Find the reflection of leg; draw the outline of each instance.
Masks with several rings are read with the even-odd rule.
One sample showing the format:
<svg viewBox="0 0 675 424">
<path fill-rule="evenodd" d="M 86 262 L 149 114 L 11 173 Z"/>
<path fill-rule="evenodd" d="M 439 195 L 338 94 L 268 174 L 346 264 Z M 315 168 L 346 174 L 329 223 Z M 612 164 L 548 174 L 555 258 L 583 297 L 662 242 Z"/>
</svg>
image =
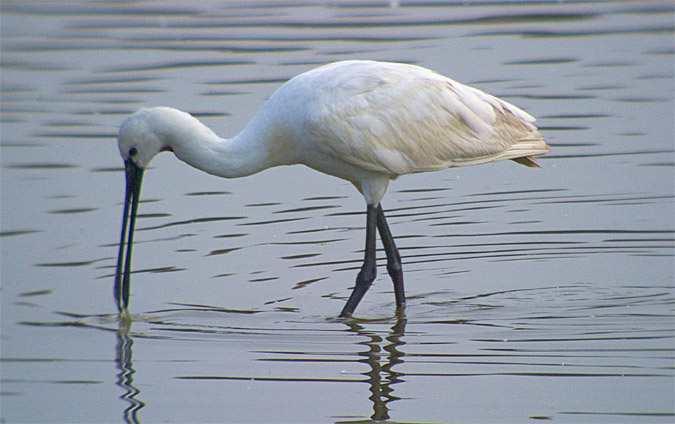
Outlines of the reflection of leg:
<svg viewBox="0 0 675 424">
<path fill-rule="evenodd" d="M 367 208 L 366 239 L 364 261 L 360 271 L 358 274 L 354 288 L 351 295 L 341 313 L 339 317 L 350 317 L 376 277 L 377 270 L 376 269 L 375 235 L 378 219 L 378 208 L 368 205 Z"/>
<path fill-rule="evenodd" d="M 360 324 L 353 320 L 344 321 L 351 331 L 366 339 L 359 338 L 358 347 L 363 349 L 358 352 L 359 357 L 358 362 L 367 364 L 371 367 L 369 372 L 364 373 L 370 386 L 371 395 L 369 398 L 373 404 L 373 413 L 371 420 L 380 421 L 389 419 L 389 403 L 399 399 L 394 393 L 394 384 L 406 382 L 401 377 L 403 373 L 392 370 L 395 366 L 404 362 L 405 355 L 399 348 L 405 344 L 404 337 L 407 320 L 399 317 L 384 341 L 379 330 L 366 329 Z M 379 326 L 379 324 L 368 324 L 372 326 Z M 387 353 L 385 363 L 385 352 Z"/>
<path fill-rule="evenodd" d="M 405 307 L 405 296 L 403 280 L 403 273 L 400 255 L 390 231 L 381 205 L 377 206 L 377 226 L 383 246 L 385 250 L 387 258 L 387 270 L 392 280 L 394 288 L 396 300 L 397 310 L 402 311 Z"/>
<path fill-rule="evenodd" d="M 398 348 L 406 344 L 403 339 L 407 320 L 404 318 L 398 318 L 390 333 L 386 338 L 387 342 L 382 348 L 388 352 L 387 361 L 381 366 L 382 378 L 382 393 L 385 405 L 388 411 L 388 403 L 401 399 L 394 394 L 394 384 L 405 382 L 401 377 L 402 373 L 398 372 L 393 369 L 396 365 L 403 363 L 405 354 Z"/>
</svg>

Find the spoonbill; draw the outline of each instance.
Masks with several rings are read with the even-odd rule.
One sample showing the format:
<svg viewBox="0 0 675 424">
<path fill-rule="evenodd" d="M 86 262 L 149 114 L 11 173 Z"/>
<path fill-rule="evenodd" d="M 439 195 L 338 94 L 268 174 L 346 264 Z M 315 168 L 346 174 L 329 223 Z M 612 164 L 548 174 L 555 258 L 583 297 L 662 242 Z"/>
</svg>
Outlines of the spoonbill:
<svg viewBox="0 0 675 424">
<path fill-rule="evenodd" d="M 191 166 L 213 175 L 226 178 L 244 177 L 275 166 L 301 164 L 323 173 L 350 181 L 364 197 L 366 205 L 366 227 L 364 260 L 350 296 L 339 317 L 350 317 L 376 277 L 376 230 L 379 234 L 387 259 L 386 268 L 393 282 L 397 309 L 401 311 L 406 307 L 401 259 L 380 204 L 390 181 L 398 176 L 503 160 L 511 160 L 530 167 L 539 167 L 533 157 L 548 152 L 549 148 L 533 123 L 535 119 L 524 111 L 502 100 L 421 67 L 407 64 L 352 60 L 331 63 L 300 74 L 282 85 L 270 98 L 253 120 L 235 138 L 223 139 L 189 113 L 166 107 L 142 109 L 126 119 L 119 131 L 118 142 L 126 173 L 126 189 L 121 236 L 115 278 L 115 297 L 120 313 L 128 313 L 133 238 L 144 170 L 156 154 L 167 150 Z"/>
</svg>

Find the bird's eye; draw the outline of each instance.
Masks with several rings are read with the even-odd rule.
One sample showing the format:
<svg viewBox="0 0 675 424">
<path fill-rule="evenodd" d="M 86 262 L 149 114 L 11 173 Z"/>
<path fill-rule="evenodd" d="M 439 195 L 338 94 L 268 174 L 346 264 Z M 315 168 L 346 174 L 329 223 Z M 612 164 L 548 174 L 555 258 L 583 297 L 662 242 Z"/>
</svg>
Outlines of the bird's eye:
<svg viewBox="0 0 675 424">
<path fill-rule="evenodd" d="M 130 148 L 130 149 L 128 153 L 129 157 L 132 157 L 136 155 L 137 153 L 137 149 L 134 147 Z"/>
</svg>

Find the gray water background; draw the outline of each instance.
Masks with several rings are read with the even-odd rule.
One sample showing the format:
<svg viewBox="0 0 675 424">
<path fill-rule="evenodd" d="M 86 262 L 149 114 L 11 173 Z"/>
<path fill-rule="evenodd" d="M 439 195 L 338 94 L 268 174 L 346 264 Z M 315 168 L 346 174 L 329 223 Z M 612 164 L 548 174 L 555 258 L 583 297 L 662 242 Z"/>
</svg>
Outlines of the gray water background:
<svg viewBox="0 0 675 424">
<path fill-rule="evenodd" d="M 675 415 L 674 320 L 674 14 L 672 2 L 456 2 L 452 1 L 212 2 L 3 1 L 0 7 L 0 146 L 1 258 L 0 415 L 3 422 L 347 422 L 388 419 L 399 422 L 672 422 Z M 403 258 L 408 299 L 406 319 L 396 319 L 391 285 L 381 260 L 380 275 L 351 322 L 336 321 L 363 258 L 364 201 L 350 184 L 298 166 L 272 169 L 245 179 L 223 180 L 198 172 L 166 153 L 157 157 L 146 174 L 135 247 L 131 329 L 117 323 L 112 288 L 125 183 L 115 135 L 124 118 L 143 106 L 167 105 L 193 113 L 223 137 L 239 132 L 285 80 L 314 66 L 342 59 L 370 59 L 416 63 L 502 98 L 533 114 L 552 149 L 537 171 L 508 162 L 404 177 L 392 182 L 383 203 Z"/>
</svg>

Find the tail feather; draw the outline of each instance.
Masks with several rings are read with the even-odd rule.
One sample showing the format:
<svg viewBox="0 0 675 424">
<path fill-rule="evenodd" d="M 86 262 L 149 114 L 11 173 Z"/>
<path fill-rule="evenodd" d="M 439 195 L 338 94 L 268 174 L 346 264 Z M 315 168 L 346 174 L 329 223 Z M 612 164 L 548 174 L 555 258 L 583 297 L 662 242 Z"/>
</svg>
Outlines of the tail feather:
<svg viewBox="0 0 675 424">
<path fill-rule="evenodd" d="M 534 158 L 534 156 L 538 156 L 546 153 L 550 150 L 542 135 L 537 131 L 535 130 L 530 136 L 520 140 L 509 148 L 506 151 L 505 159 L 509 159 L 523 165 L 534 168 L 538 168 L 540 167 Z"/>
</svg>

